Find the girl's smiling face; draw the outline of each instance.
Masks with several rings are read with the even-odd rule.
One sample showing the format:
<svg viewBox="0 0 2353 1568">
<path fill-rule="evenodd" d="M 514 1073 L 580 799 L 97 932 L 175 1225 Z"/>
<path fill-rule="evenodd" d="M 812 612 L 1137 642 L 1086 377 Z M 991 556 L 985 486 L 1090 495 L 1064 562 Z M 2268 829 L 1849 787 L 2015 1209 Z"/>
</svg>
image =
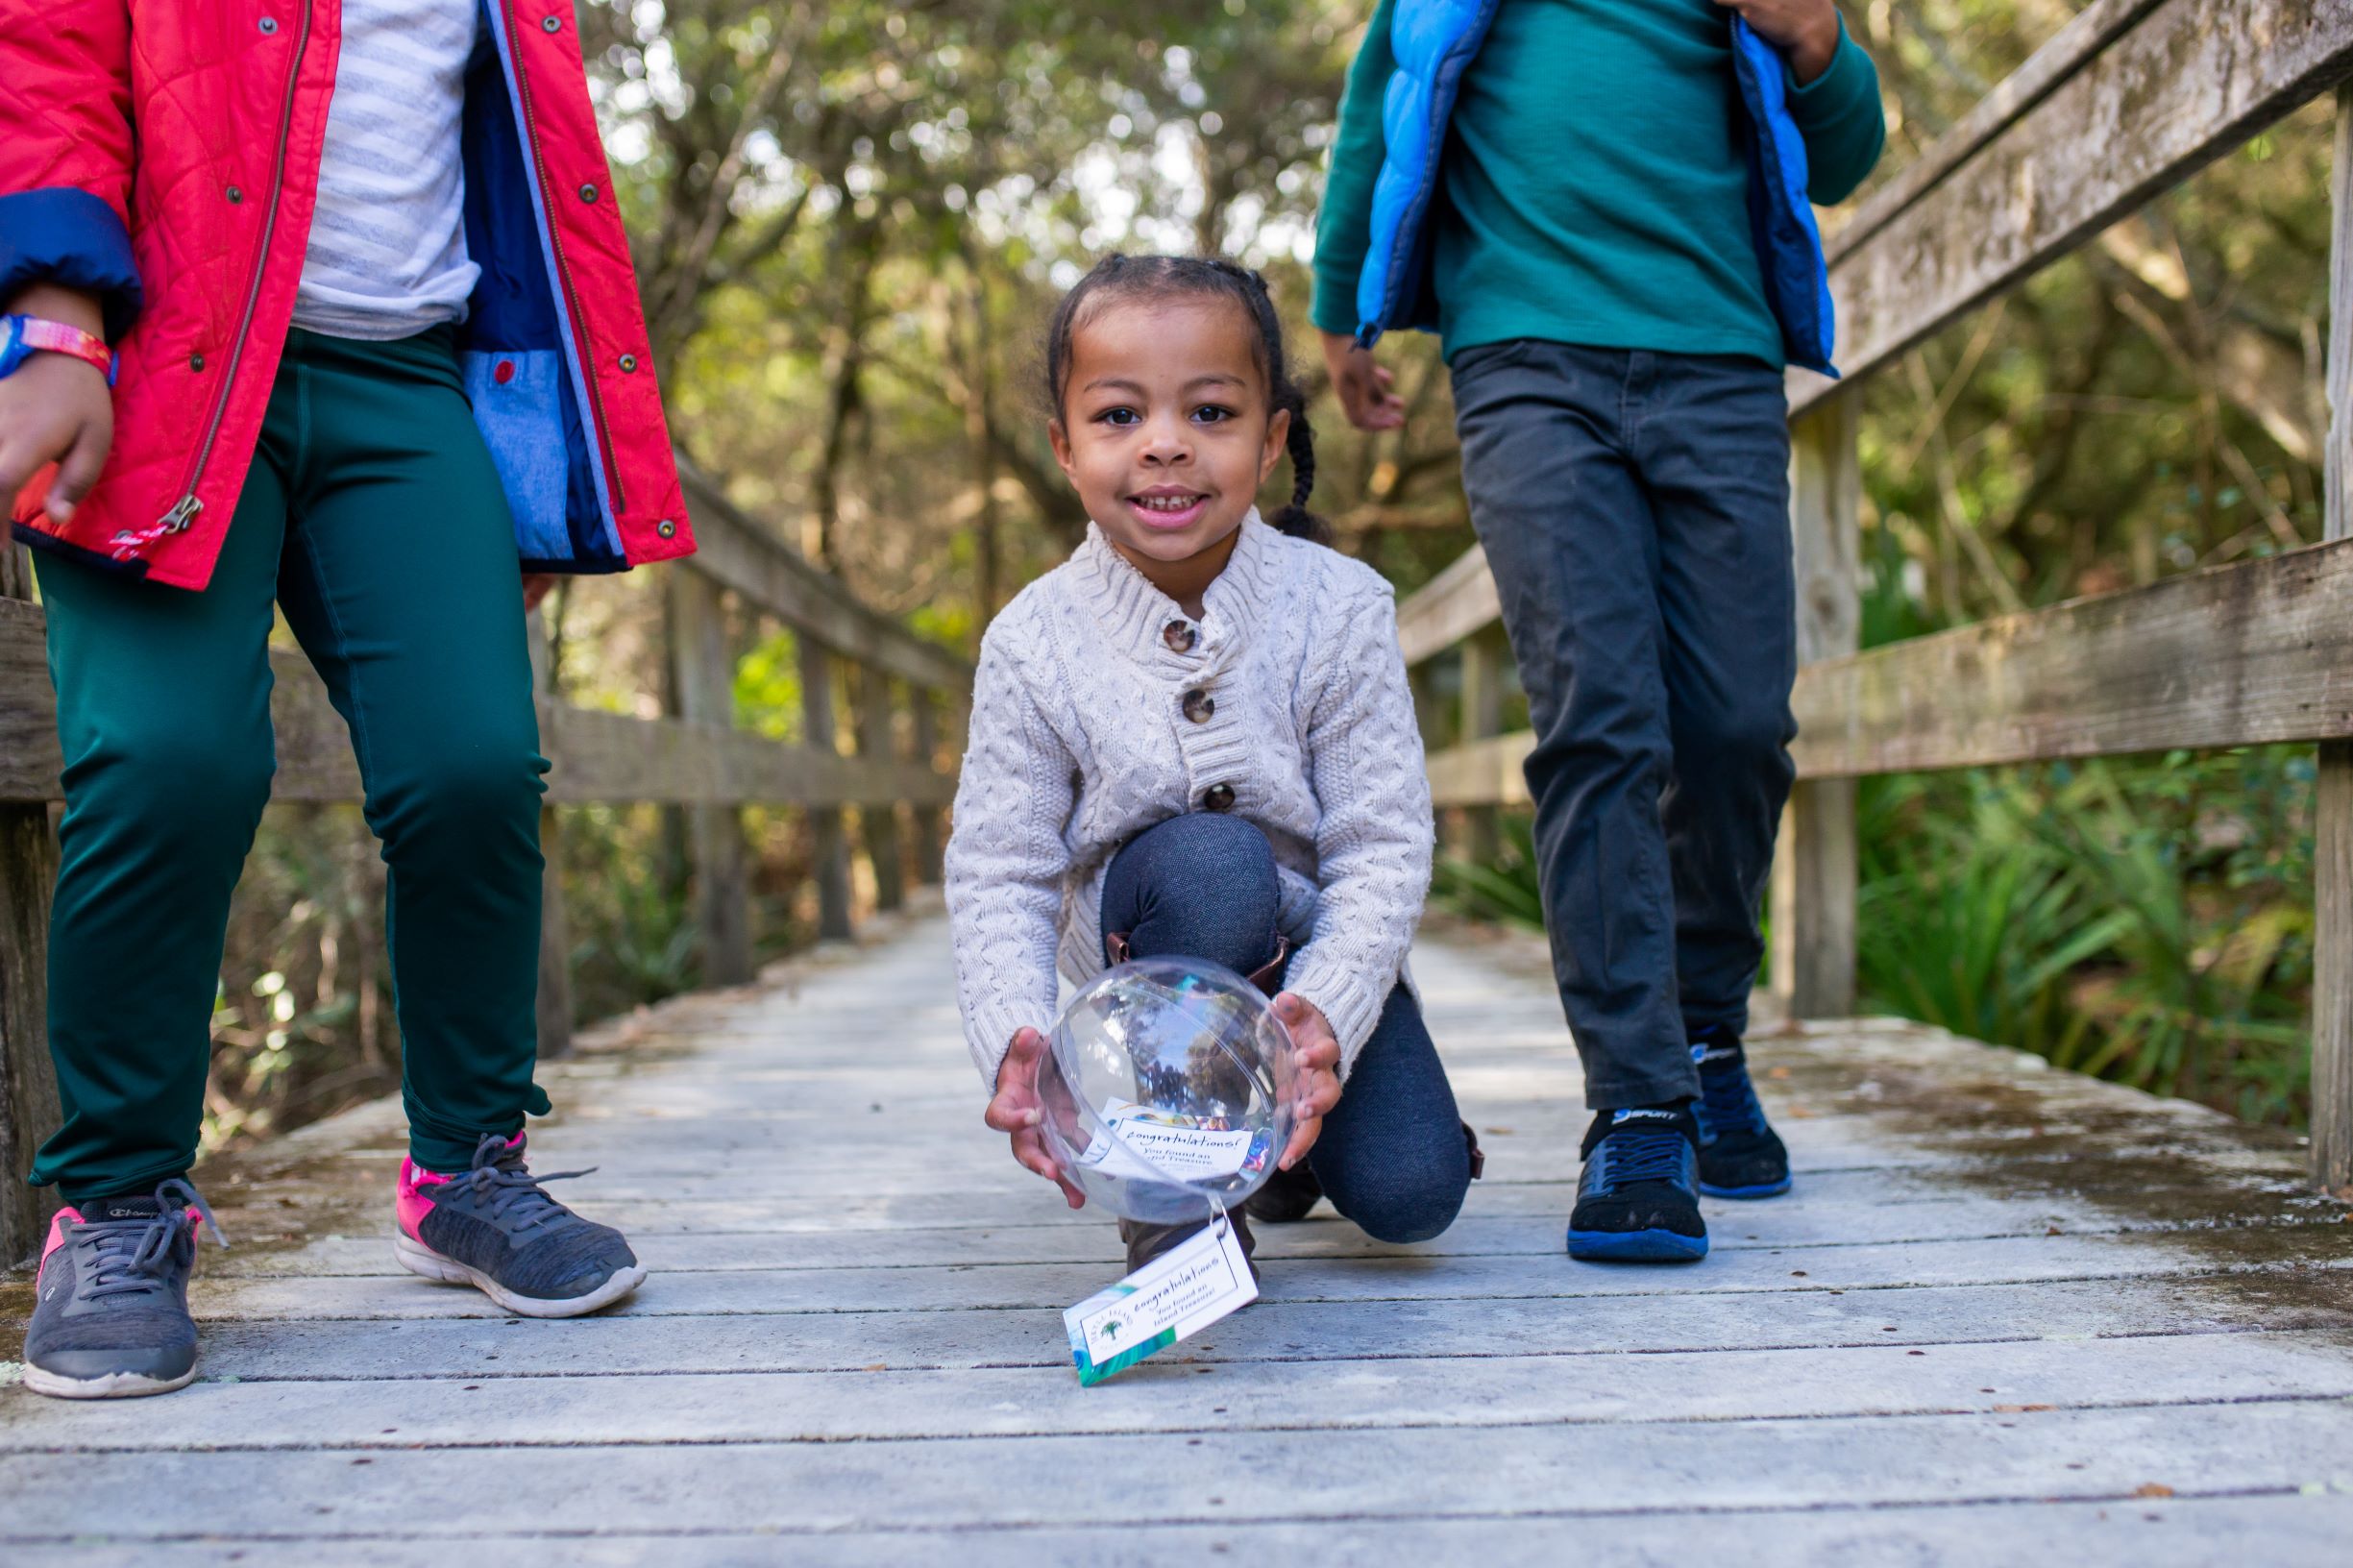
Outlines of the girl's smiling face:
<svg viewBox="0 0 2353 1568">
<path fill-rule="evenodd" d="M 1194 600 L 1209 578 L 1193 583 L 1185 566 L 1205 563 L 1213 578 L 1261 486 L 1284 453 L 1291 415 L 1269 407 L 1269 391 L 1253 324 L 1239 303 L 1217 296 L 1105 299 L 1071 332 L 1066 377 L 1050 434 L 1057 461 L 1114 547 L 1179 602 Z"/>
</svg>

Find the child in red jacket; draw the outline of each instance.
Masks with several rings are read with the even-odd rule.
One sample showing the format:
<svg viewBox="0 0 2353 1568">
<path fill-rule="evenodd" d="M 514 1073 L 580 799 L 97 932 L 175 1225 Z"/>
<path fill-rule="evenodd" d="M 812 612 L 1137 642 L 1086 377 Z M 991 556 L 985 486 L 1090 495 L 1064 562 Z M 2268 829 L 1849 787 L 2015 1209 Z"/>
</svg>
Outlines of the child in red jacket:
<svg viewBox="0 0 2353 1568">
<path fill-rule="evenodd" d="M 25 1357 L 28 1386 L 71 1398 L 162 1392 L 193 1377 L 196 1336 L 185 1304 L 202 1203 L 190 1187 L 230 897 L 270 789 L 268 635 L 280 608 L 349 724 L 389 875 L 386 924 L 402 1030 L 410 1146 L 395 1193 L 400 1262 L 424 1276 L 477 1286 L 514 1313 L 573 1316 L 625 1296 L 645 1274 L 622 1236 L 557 1204 L 525 1165 L 523 1119 L 549 1107 L 533 1081 L 543 787 L 524 621 L 526 573 L 614 571 L 692 550 L 627 255 L 563 0 L 0 0 L 0 499 L 37 555 L 67 797 L 52 926 L 49 1027 L 65 1117 L 31 1173 L 67 1200 L 48 1238 Z"/>
</svg>

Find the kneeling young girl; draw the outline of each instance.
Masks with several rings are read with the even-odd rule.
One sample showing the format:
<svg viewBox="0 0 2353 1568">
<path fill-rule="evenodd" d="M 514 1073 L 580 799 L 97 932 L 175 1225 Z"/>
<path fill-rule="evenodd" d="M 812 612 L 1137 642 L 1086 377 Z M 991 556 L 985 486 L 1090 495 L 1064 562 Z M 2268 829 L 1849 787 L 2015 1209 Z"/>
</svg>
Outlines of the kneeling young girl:
<svg viewBox="0 0 2353 1568">
<path fill-rule="evenodd" d="M 974 1060 L 992 1090 L 987 1124 L 1010 1136 L 1016 1160 L 1083 1201 L 1042 1143 L 1036 1081 L 1063 974 L 1081 984 L 1119 959 L 1168 956 L 1209 960 L 1266 984 L 1309 1067 L 1301 1122 L 1276 1176 L 1246 1207 L 1259 1219 L 1303 1218 L 1320 1195 L 1377 1239 L 1425 1240 L 1453 1221 L 1477 1155 L 1403 969 L 1430 878 L 1434 819 L 1386 579 L 1319 542 L 1323 525 L 1305 510 L 1315 466 L 1301 396 L 1287 373 L 1280 323 L 1262 278 L 1218 259 L 1110 257 L 1072 288 L 1052 320 L 1046 358 L 1051 445 L 1092 521 L 1071 559 L 1030 585 L 993 622 L 984 640 L 946 867 L 962 1014 Z M 1198 1229 L 1122 1224 L 1131 1270 Z M 1293 500 L 1268 523 L 1253 499 L 1287 450 L 1295 477 Z"/>
</svg>

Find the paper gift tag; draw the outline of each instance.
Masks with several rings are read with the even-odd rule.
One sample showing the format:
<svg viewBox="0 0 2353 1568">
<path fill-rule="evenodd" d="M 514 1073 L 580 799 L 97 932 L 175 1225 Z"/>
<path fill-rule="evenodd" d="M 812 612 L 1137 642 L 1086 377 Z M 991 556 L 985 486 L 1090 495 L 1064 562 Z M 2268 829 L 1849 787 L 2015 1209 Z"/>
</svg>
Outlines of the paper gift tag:
<svg viewBox="0 0 2353 1568">
<path fill-rule="evenodd" d="M 1258 1297 L 1258 1288 L 1230 1221 L 1220 1213 L 1202 1232 L 1112 1286 L 1066 1311 L 1066 1327 L 1082 1385 L 1092 1385 L 1215 1322 Z"/>
<path fill-rule="evenodd" d="M 1126 1179 L 1163 1182 L 1217 1179 L 1261 1167 L 1271 1151 L 1271 1138 L 1267 1131 L 1199 1126 L 1195 1120 L 1116 1098 L 1107 1100 L 1100 1113 L 1105 1124 L 1079 1157 L 1083 1164 Z"/>
</svg>

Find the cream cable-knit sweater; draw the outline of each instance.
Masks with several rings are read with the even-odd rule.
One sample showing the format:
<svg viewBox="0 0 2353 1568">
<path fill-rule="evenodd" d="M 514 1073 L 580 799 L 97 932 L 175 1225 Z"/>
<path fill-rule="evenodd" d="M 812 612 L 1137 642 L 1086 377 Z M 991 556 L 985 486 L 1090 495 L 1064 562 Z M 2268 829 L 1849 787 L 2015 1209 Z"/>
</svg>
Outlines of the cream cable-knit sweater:
<svg viewBox="0 0 2353 1568">
<path fill-rule="evenodd" d="M 1099 930 L 1102 883 L 1112 856 L 1136 834 L 1189 811 L 1225 809 L 1265 831 L 1278 860 L 1283 930 L 1297 945 L 1287 985 L 1328 1016 L 1341 1048 L 1344 1077 L 1401 976 L 1429 885 L 1434 829 L 1422 748 L 1397 637 L 1392 589 L 1378 573 L 1328 548 L 1283 534 L 1251 512 L 1227 568 L 1208 589 L 1197 624 L 1117 553 L 1095 527 L 1069 561 L 1027 586 L 992 624 L 984 638 L 945 870 L 961 1007 L 972 1057 L 991 1087 L 1014 1034 L 1024 1025 L 1049 1031 L 1058 1007 L 1057 971 L 1081 984 L 1105 968 Z"/>
</svg>

